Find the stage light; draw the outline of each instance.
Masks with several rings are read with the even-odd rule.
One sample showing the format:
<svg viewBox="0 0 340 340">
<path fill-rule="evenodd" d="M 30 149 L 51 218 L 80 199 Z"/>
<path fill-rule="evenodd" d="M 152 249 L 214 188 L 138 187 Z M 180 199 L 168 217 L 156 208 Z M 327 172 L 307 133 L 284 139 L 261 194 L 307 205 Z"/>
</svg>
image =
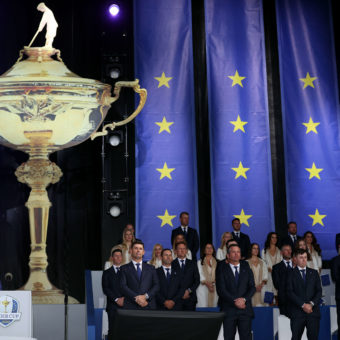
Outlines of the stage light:
<svg viewBox="0 0 340 340">
<path fill-rule="evenodd" d="M 121 214 L 121 210 L 119 205 L 113 205 L 110 207 L 109 214 L 113 217 L 117 217 Z"/>
<path fill-rule="evenodd" d="M 116 4 L 111 4 L 109 7 L 109 12 L 113 17 L 117 16 L 120 10 L 119 6 Z"/>
<path fill-rule="evenodd" d="M 118 79 L 120 77 L 120 73 L 121 73 L 119 68 L 115 67 L 116 68 L 112 68 L 109 70 L 109 74 L 110 78 L 114 79 Z"/>
<path fill-rule="evenodd" d="M 109 141 L 110 145 L 114 146 L 118 146 L 120 144 L 120 140 L 119 136 L 115 135 L 112 135 L 109 139 Z"/>
</svg>

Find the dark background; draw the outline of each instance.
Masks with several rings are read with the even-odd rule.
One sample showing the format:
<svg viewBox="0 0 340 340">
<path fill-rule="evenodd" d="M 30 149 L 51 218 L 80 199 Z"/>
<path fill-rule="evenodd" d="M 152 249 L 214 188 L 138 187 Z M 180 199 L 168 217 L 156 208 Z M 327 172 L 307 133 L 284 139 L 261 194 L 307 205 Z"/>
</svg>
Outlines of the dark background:
<svg viewBox="0 0 340 340">
<path fill-rule="evenodd" d="M 123 142 L 117 147 L 110 146 L 106 136 L 51 155 L 51 160 L 57 163 L 64 173 L 60 182 L 48 188 L 48 193 L 53 205 L 50 212 L 47 242 L 47 252 L 49 261 L 48 274 L 52 283 L 84 303 L 84 269 L 101 270 L 109 255 L 111 247 L 119 241 L 125 224 L 135 222 L 134 169 L 134 122 L 118 130 Z M 119 17 L 115 19 L 110 18 L 107 12 L 108 6 L 114 1 L 94 0 L 63 0 L 58 2 L 45 1 L 46 5 L 53 11 L 59 26 L 53 45 L 60 50 L 64 62 L 69 69 L 83 77 L 97 79 L 113 85 L 114 81 L 108 75 L 110 68 L 118 68 L 121 72 L 120 80 L 134 80 L 133 62 L 133 0 L 115 1 L 122 8 Z M 29 194 L 29 188 L 17 181 L 13 171 L 28 157 L 23 153 L 0 146 L 0 278 L 4 289 L 17 289 L 25 283 L 29 274 L 28 259 L 30 248 L 28 214 L 24 204 Z M 211 240 L 211 213 L 208 108 L 206 69 L 204 16 L 204 0 L 192 0 L 197 151 L 200 235 L 202 245 Z M 280 89 L 274 0 L 263 0 L 264 14 L 271 140 L 275 218 L 276 230 L 281 235 L 285 234 L 287 222 Z M 20 49 L 29 44 L 38 27 L 42 14 L 35 9 L 40 1 L 0 0 L 0 75 L 8 70 L 18 58 Z M 120 98 L 109 111 L 106 121 L 120 120 L 134 109 L 134 95 L 125 89 Z M 339 11 L 338 1 L 332 0 L 337 61 L 339 66 L 339 24 L 335 18 Z M 119 202 L 123 213 L 117 218 L 112 218 L 107 212 L 111 204 Z M 33 46 L 43 46 L 45 31 L 40 33 Z"/>
</svg>

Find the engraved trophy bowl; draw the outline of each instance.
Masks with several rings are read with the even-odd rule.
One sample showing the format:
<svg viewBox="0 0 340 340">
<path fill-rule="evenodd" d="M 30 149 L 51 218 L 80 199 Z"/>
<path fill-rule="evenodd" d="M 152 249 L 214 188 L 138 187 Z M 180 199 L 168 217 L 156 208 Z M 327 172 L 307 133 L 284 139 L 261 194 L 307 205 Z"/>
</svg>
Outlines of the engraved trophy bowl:
<svg viewBox="0 0 340 340">
<path fill-rule="evenodd" d="M 111 86 L 92 79 L 82 78 L 70 71 L 62 61 L 59 50 L 53 48 L 39 47 L 25 47 L 20 53 L 18 61 L 6 72 L 0 78 L 0 144 L 22 151 L 29 154 L 29 160 L 19 166 L 15 173 L 19 181 L 31 187 L 30 195 L 26 205 L 29 211 L 31 246 L 31 251 L 29 263 L 30 271 L 29 279 L 22 289 L 31 290 L 34 303 L 64 303 L 64 296 L 61 291 L 55 287 L 49 282 L 46 271 L 47 266 L 46 241 L 49 209 L 51 205 L 47 195 L 46 188 L 49 184 L 58 182 L 62 174 L 60 168 L 48 159 L 50 153 L 82 143 L 89 138 L 93 139 L 98 136 L 102 136 L 108 133 L 107 129 L 113 129 L 117 126 L 124 125 L 136 117 L 142 109 L 146 101 L 147 91 L 140 88 L 138 80 L 127 82 L 117 82 L 114 89 L 114 96 L 111 98 Z M 115 122 L 105 125 L 100 132 L 96 132 L 103 121 L 112 103 L 118 99 L 122 87 L 130 87 L 139 94 L 140 100 L 136 110 L 127 118 L 120 122 Z M 77 303 L 76 299 L 70 298 L 70 303 Z"/>
</svg>

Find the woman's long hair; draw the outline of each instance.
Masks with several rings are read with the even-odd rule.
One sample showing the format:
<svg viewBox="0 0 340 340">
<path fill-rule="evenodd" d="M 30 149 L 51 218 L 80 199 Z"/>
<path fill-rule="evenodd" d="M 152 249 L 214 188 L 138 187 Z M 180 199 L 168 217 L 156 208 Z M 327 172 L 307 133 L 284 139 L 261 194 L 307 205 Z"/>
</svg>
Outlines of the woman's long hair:
<svg viewBox="0 0 340 340">
<path fill-rule="evenodd" d="M 216 251 L 214 245 L 212 243 L 208 243 L 204 246 L 204 250 L 201 257 L 201 265 L 204 265 L 204 260 L 206 256 L 205 251 L 205 249 L 207 245 L 211 245 L 213 249 L 213 253 L 212 255 L 216 260 Z"/>
<path fill-rule="evenodd" d="M 276 247 L 278 243 L 278 234 L 275 232 L 271 232 L 269 233 L 268 233 L 265 243 L 264 250 L 265 254 L 267 250 L 268 249 L 270 248 L 270 244 L 272 235 L 276 235 L 277 237 L 277 242 Z"/>
<path fill-rule="evenodd" d="M 155 248 L 158 246 L 160 246 L 163 251 L 163 246 L 161 244 L 157 243 L 156 243 L 153 248 L 152 255 L 150 262 L 150 264 L 154 265 L 155 267 L 156 263 L 156 255 Z"/>
<path fill-rule="evenodd" d="M 306 231 L 304 234 L 303 238 L 305 239 L 307 234 L 311 234 L 312 236 L 312 243 L 313 249 L 317 252 L 320 257 L 321 255 L 321 250 L 320 246 L 317 242 L 317 240 L 313 232 L 309 231 Z"/>
</svg>

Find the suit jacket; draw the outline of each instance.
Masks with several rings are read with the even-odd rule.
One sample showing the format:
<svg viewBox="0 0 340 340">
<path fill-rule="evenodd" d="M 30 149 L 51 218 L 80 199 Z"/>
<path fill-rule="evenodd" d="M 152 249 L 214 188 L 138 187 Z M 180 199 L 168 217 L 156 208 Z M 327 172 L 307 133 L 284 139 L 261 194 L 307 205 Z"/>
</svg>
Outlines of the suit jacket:
<svg viewBox="0 0 340 340">
<path fill-rule="evenodd" d="M 288 275 L 291 270 L 292 272 L 292 268 L 287 268 L 287 267 L 284 261 L 282 261 L 277 264 L 274 265 L 272 269 L 272 278 L 274 286 L 277 289 L 278 293 L 278 303 L 280 311 L 280 313 L 289 317 L 289 310 L 287 302 L 287 297 L 286 290 L 287 286 L 286 281 Z"/>
<path fill-rule="evenodd" d="M 190 298 L 186 300 L 189 303 L 196 303 L 197 301 L 196 289 L 197 289 L 200 283 L 200 278 L 196 262 L 192 260 L 186 259 L 184 269 L 181 269 L 179 262 L 177 257 L 172 263 L 172 271 L 178 273 L 182 285 L 183 293 L 187 289 L 191 289 Z"/>
<path fill-rule="evenodd" d="M 188 230 L 187 234 L 185 234 L 180 225 L 180 227 L 176 228 L 172 230 L 171 239 L 171 245 L 173 245 L 174 239 L 178 234 L 183 234 L 188 245 L 188 247 L 191 251 L 193 260 L 196 260 L 196 255 L 198 251 L 199 247 L 199 239 L 198 234 L 196 230 L 188 226 Z"/>
<path fill-rule="evenodd" d="M 332 259 L 331 267 L 331 271 L 332 279 L 335 283 L 335 296 L 338 301 L 340 298 L 340 254 Z"/>
<path fill-rule="evenodd" d="M 240 269 L 238 283 L 236 284 L 234 273 L 229 264 L 224 261 L 219 265 L 219 269 L 216 273 L 216 287 L 219 298 L 219 306 L 225 313 L 227 318 L 232 318 L 240 316 L 253 318 L 254 314 L 252 306 L 251 299 L 256 290 L 255 286 L 253 273 L 248 264 L 243 261 L 240 262 Z M 234 300 L 241 297 L 246 299 L 246 309 L 239 309 L 234 305 Z"/>
<path fill-rule="evenodd" d="M 125 298 L 124 301 L 124 309 L 156 309 L 156 295 L 159 290 L 159 286 L 158 277 L 155 268 L 143 261 L 142 267 L 142 271 L 140 281 L 138 278 L 137 272 L 132 261 L 127 264 L 121 267 L 121 290 Z M 149 297 L 147 306 L 143 308 L 138 305 L 135 301 L 136 296 L 145 294 L 147 293 Z"/>
<path fill-rule="evenodd" d="M 119 309 L 122 308 L 116 304 L 115 299 L 122 297 L 123 295 L 120 288 L 120 272 L 116 273 L 113 266 L 111 266 L 111 267 L 104 271 L 102 277 L 102 288 L 104 293 L 107 297 L 107 301 L 106 310 L 107 311 Z"/>
<path fill-rule="evenodd" d="M 156 271 L 158 276 L 160 288 L 156 295 L 157 303 L 159 308 L 167 310 L 164 306 L 164 302 L 167 300 L 171 300 L 175 302 L 175 305 L 172 310 L 181 310 L 181 305 L 182 301 L 181 299 L 184 294 L 184 288 L 182 287 L 180 275 L 177 271 L 172 271 L 169 283 L 164 272 L 163 267 L 156 268 Z"/>
<path fill-rule="evenodd" d="M 313 269 L 306 267 L 306 283 L 305 283 L 297 266 L 293 270 L 288 273 L 287 280 L 287 296 L 290 302 L 289 306 L 291 318 L 306 317 L 316 317 L 320 318 L 320 308 L 319 306 L 322 293 L 321 283 L 319 275 L 317 271 Z M 311 300 L 314 304 L 312 314 L 306 314 L 301 308 L 304 303 L 309 303 Z"/>
<path fill-rule="evenodd" d="M 290 245 L 292 249 L 292 251 L 294 251 L 296 242 L 301 239 L 301 236 L 296 235 L 297 237 L 297 241 L 293 242 L 291 237 L 289 234 L 285 236 L 280 242 L 280 247 L 282 247 L 284 245 Z"/>
<path fill-rule="evenodd" d="M 250 241 L 249 236 L 241 232 L 240 231 L 240 235 L 239 239 L 238 236 L 237 238 L 235 232 L 232 232 L 233 237 L 237 242 L 239 246 L 241 249 L 241 254 L 242 258 L 247 258 L 250 248 Z"/>
</svg>

